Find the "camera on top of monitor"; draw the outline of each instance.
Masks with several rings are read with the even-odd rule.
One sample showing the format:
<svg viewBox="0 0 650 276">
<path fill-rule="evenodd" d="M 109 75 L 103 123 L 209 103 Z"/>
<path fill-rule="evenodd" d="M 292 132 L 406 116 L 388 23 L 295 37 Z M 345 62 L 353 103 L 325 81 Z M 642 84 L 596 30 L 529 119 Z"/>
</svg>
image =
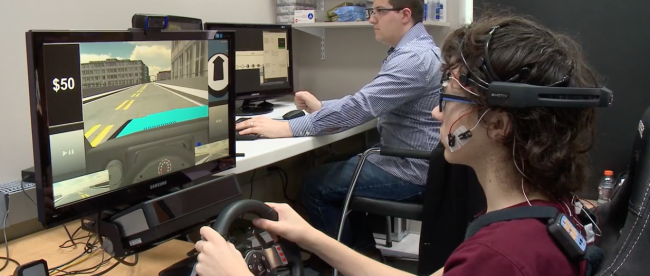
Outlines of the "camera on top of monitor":
<svg viewBox="0 0 650 276">
<path fill-rule="evenodd" d="M 203 30 L 203 24 L 201 19 L 186 17 L 170 15 L 139 14 L 134 14 L 132 18 L 132 29 L 141 30 L 169 31 L 190 30 Z"/>
</svg>

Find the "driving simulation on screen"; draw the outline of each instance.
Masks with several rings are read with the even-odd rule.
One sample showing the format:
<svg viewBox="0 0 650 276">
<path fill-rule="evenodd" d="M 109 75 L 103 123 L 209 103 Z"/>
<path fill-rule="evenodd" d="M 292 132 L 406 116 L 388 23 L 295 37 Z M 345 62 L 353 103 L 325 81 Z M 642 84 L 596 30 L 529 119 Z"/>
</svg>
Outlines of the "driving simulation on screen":
<svg viewBox="0 0 650 276">
<path fill-rule="evenodd" d="M 49 44 L 44 46 L 44 69 L 47 91 L 47 110 L 49 119 L 51 164 L 55 208 L 220 158 L 229 155 L 228 126 L 228 40 L 214 40 L 82 43 L 78 44 Z"/>
</svg>

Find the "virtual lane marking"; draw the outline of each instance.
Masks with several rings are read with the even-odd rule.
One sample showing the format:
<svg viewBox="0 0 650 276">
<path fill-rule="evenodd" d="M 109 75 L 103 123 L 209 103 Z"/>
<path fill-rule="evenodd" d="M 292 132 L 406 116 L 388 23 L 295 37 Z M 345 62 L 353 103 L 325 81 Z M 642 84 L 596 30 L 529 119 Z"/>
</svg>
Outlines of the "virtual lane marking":
<svg viewBox="0 0 650 276">
<path fill-rule="evenodd" d="M 120 104 L 115 110 L 119 110 L 130 100 L 126 100 Z"/>
<path fill-rule="evenodd" d="M 85 137 L 88 138 L 102 125 L 100 124 L 96 124 L 98 125 L 93 126 L 90 130 L 85 133 Z"/>
<path fill-rule="evenodd" d="M 91 143 L 91 146 L 94 147 L 101 143 L 105 137 L 113 127 L 113 125 L 107 125 L 95 138 Z"/>
<path fill-rule="evenodd" d="M 128 110 L 129 107 L 133 104 L 134 100 L 131 100 L 124 108 L 123 110 Z"/>
</svg>

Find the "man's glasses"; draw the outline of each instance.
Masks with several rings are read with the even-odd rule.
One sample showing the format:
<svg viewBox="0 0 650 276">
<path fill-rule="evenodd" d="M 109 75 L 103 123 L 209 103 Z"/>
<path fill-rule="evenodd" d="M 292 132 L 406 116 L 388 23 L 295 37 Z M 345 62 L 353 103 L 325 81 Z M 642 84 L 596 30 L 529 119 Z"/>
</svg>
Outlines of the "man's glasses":
<svg viewBox="0 0 650 276">
<path fill-rule="evenodd" d="M 389 11 L 400 11 L 404 9 L 405 8 L 383 8 L 380 7 L 376 8 L 368 8 L 366 9 L 367 15 L 368 18 L 374 14 L 381 15 L 379 14 L 383 14 Z"/>
<path fill-rule="evenodd" d="M 451 78 L 451 77 L 451 73 L 449 71 L 445 73 L 444 72 L 441 82 L 442 87 L 441 92 L 439 99 L 439 112 L 443 112 L 445 104 L 447 101 L 456 102 L 473 105 L 477 104 L 468 98 L 460 96 L 449 94 L 444 93 L 450 79 L 452 79 L 456 82 L 455 78 Z"/>
</svg>

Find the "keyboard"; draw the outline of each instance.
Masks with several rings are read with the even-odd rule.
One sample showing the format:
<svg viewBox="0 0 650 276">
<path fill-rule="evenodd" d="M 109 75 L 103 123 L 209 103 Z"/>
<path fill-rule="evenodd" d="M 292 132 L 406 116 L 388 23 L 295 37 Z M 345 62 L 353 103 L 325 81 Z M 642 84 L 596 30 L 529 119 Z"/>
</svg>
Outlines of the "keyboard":
<svg viewBox="0 0 650 276">
<path fill-rule="evenodd" d="M 235 134 L 235 140 L 238 141 L 250 141 L 258 139 L 262 137 L 258 134 L 254 134 L 240 135 L 237 131 Z M 236 124 L 243 122 L 252 118 L 247 117 L 243 117 L 236 120 Z"/>
<path fill-rule="evenodd" d="M 238 133 L 236 133 L 235 136 L 236 141 L 249 141 L 256 140 L 260 138 L 262 137 L 258 134 L 253 134 L 241 135 Z"/>
</svg>

